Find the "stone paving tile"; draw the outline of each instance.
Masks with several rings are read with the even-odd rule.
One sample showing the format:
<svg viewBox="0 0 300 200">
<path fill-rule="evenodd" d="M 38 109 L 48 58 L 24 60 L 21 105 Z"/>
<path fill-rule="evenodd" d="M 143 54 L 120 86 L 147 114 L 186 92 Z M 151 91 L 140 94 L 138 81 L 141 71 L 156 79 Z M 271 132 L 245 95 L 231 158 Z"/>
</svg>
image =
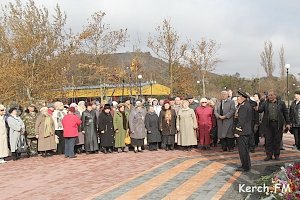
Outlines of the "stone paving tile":
<svg viewBox="0 0 300 200">
<path fill-rule="evenodd" d="M 133 177 L 139 177 L 141 173 L 147 171 L 144 175 L 154 170 L 153 168 L 172 159 L 189 159 L 203 156 L 213 162 L 218 162 L 229 161 L 235 157 L 234 163 L 228 163 L 229 166 L 234 166 L 239 163 L 237 151 L 232 153 L 226 152 L 222 152 L 218 146 L 210 151 L 193 150 L 192 152 L 172 151 L 145 152 L 136 154 L 132 152 L 128 153 L 122 153 L 86 155 L 79 155 L 75 160 L 66 159 L 62 156 L 54 156 L 50 158 L 44 158 L 40 157 L 25 159 L 16 162 L 10 161 L 6 164 L 0 165 L 0 199 L 7 200 L 5 199 L 27 200 L 36 199 L 49 200 L 63 199 L 81 200 L 99 194 L 103 191 L 127 180 Z M 262 167 L 265 163 L 261 160 L 252 162 L 256 172 L 249 177 L 243 175 L 229 189 L 224 195 L 222 199 L 241 199 L 245 197 L 241 194 L 237 193 L 236 183 L 243 181 L 248 181 L 253 182 L 255 178 L 254 176 L 258 177 L 261 173 L 269 173 L 270 169 L 266 166 Z M 290 159 L 299 160 L 297 155 L 298 151 L 291 149 L 293 142 L 293 136 L 289 134 L 284 134 L 284 143 L 287 150 L 282 152 L 285 157 L 291 155 L 290 158 L 286 158 L 282 159 L 282 163 Z M 253 155 L 253 158 L 264 155 L 263 148 L 259 146 L 258 152 Z M 128 191 L 126 187 L 124 188 L 119 188 L 122 194 Z M 209 159 L 213 156 L 218 156 L 218 159 Z M 273 161 L 265 165 L 275 165 Z M 207 194 L 213 193 L 214 190 L 208 191 L 207 189 Z M 221 180 L 215 177 L 211 178 L 217 181 Z M 113 199 L 113 196 L 109 196 L 109 199 Z M 210 184 L 206 187 L 210 189 Z M 174 185 L 172 187 L 179 187 Z M 199 199 L 205 199 L 204 197 Z"/>
<path fill-rule="evenodd" d="M 202 186 L 195 191 L 188 199 L 188 200 L 192 200 L 199 199 L 199 197 L 201 197 L 205 196 L 205 199 L 211 199 L 217 192 L 228 180 L 233 174 L 234 172 L 234 168 L 229 166 L 226 166 L 220 171 L 212 178 Z"/>
<path fill-rule="evenodd" d="M 179 158 L 177 159 L 172 161 L 162 166 L 155 169 L 150 172 L 135 179 L 121 186 L 100 196 L 95 198 L 95 200 L 115 199 L 117 197 L 127 192 L 131 189 L 143 183 L 160 174 L 166 171 L 184 161 L 188 159 L 186 158 Z"/>
<path fill-rule="evenodd" d="M 213 162 L 209 161 L 200 161 L 200 162 L 187 169 L 186 171 L 182 172 L 170 180 L 164 183 L 159 187 L 158 187 L 154 190 L 153 190 L 149 193 L 144 195 L 141 199 L 146 199 L 144 200 L 153 199 L 161 199 L 163 198 L 169 193 L 175 189 L 180 185 L 186 181 L 197 173 L 202 169 L 211 163 Z"/>
</svg>

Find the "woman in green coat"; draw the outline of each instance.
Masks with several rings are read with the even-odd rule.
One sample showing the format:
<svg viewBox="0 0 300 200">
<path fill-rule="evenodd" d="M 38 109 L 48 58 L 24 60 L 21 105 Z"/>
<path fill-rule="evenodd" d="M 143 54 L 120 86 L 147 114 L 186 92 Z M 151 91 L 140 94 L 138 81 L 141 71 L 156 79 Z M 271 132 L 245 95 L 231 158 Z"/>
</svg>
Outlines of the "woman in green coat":
<svg viewBox="0 0 300 200">
<path fill-rule="evenodd" d="M 128 131 L 129 127 L 128 125 L 129 113 L 125 112 L 125 105 L 123 104 L 119 104 L 118 107 L 118 111 L 115 112 L 114 116 L 113 121 L 115 132 L 115 148 L 117 148 L 118 152 L 119 153 L 123 152 L 121 151 L 128 152 L 129 148 L 125 144 L 125 140 L 126 134 Z"/>
</svg>

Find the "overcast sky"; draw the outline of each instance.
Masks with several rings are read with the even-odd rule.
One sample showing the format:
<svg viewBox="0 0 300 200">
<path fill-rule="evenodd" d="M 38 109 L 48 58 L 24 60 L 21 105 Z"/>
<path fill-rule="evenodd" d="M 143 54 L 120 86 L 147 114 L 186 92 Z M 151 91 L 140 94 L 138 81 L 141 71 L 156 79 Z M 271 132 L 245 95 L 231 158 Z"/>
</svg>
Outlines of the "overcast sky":
<svg viewBox="0 0 300 200">
<path fill-rule="evenodd" d="M 259 54 L 263 49 L 264 41 L 269 40 L 273 42 L 275 52 L 274 59 L 278 68 L 278 51 L 283 44 L 285 50 L 287 63 L 291 65 L 290 72 L 296 74 L 300 72 L 300 0 L 180 0 L 35 0 L 38 4 L 46 6 L 51 11 L 55 6 L 57 2 L 67 14 L 68 18 L 68 27 L 71 27 L 75 32 L 79 32 L 87 21 L 91 14 L 100 10 L 106 12 L 105 23 L 109 24 L 114 29 L 127 28 L 130 36 L 130 41 L 122 51 L 132 51 L 134 45 L 141 41 L 140 48 L 144 51 L 151 51 L 147 47 L 147 40 L 149 33 L 153 31 L 165 18 L 170 19 L 173 26 L 184 41 L 188 38 L 194 41 L 198 41 L 203 37 L 213 39 L 220 43 L 219 57 L 224 61 L 217 66 L 216 72 L 222 74 L 233 74 L 237 72 L 246 77 L 264 76 L 265 73 L 260 65 L 260 59 Z M 279 75 L 279 70 L 277 70 L 275 75 Z M 9 2 L 6 0 L 1 0 L 1 2 Z"/>
</svg>

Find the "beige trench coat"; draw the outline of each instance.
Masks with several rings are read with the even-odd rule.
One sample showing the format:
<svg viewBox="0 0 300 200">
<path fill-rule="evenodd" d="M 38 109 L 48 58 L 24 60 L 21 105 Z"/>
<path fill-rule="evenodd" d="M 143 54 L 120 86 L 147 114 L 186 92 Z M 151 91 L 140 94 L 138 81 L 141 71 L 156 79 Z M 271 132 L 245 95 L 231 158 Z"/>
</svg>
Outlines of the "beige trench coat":
<svg viewBox="0 0 300 200">
<path fill-rule="evenodd" d="M 194 110 L 189 108 L 190 109 L 181 109 L 178 111 L 176 124 L 178 132 L 178 139 L 177 144 L 181 146 L 188 146 L 197 145 L 197 136 L 196 132 L 197 126 L 197 121 Z"/>
<path fill-rule="evenodd" d="M 7 135 L 7 130 L 5 122 L 5 118 L 4 116 L 0 116 L 0 158 L 3 158 L 8 156 L 9 154 L 8 144 Z"/>
<path fill-rule="evenodd" d="M 52 134 L 48 137 L 44 137 L 45 122 L 46 116 L 41 114 L 38 115 L 35 126 L 35 131 L 38 136 L 39 134 L 38 141 L 38 151 L 56 150 L 57 149 L 57 145 L 55 142 L 55 128 L 53 120 L 52 123 L 53 134 Z"/>
</svg>

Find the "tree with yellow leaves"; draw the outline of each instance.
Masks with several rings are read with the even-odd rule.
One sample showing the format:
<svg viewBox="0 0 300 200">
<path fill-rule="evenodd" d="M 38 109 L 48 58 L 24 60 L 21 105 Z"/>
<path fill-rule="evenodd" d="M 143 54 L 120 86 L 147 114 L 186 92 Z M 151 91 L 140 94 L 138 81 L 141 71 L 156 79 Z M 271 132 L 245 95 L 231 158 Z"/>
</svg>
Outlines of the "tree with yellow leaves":
<svg viewBox="0 0 300 200">
<path fill-rule="evenodd" d="M 66 83 L 66 73 L 70 66 L 70 56 L 75 53 L 77 46 L 77 41 L 71 32 L 65 32 L 66 14 L 62 13 L 59 6 L 56 6 L 54 17 L 50 19 L 48 11 L 45 7 L 37 7 L 33 0 L 29 0 L 23 5 L 20 0 L 13 2 L 3 6 L 0 21 L 0 61 L 1 75 L 0 79 L 1 91 L 1 101 L 15 100 L 19 102 L 32 102 L 38 99 L 46 99 L 51 98 L 51 90 L 63 87 Z"/>
</svg>

